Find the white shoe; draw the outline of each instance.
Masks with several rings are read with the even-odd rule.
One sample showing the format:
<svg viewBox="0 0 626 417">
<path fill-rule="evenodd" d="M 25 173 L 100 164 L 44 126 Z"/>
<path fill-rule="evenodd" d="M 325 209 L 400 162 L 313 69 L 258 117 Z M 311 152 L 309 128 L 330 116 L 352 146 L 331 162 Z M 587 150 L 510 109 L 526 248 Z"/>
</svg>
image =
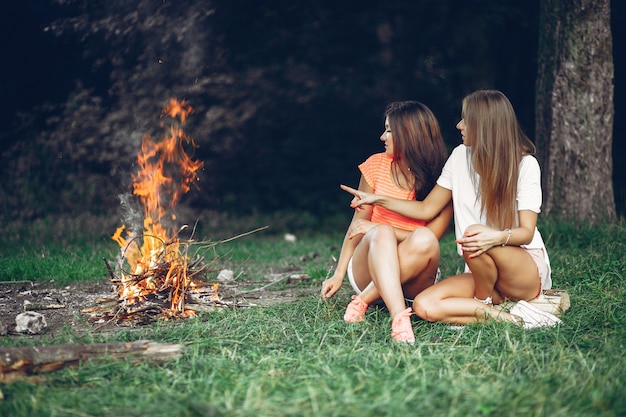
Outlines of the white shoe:
<svg viewBox="0 0 626 417">
<path fill-rule="evenodd" d="M 541 327 L 553 327 L 562 322 L 560 319 L 552 314 L 543 311 L 520 299 L 510 311 L 510 314 L 521 318 L 524 322 L 523 326 L 525 329 L 529 329 Z"/>
</svg>

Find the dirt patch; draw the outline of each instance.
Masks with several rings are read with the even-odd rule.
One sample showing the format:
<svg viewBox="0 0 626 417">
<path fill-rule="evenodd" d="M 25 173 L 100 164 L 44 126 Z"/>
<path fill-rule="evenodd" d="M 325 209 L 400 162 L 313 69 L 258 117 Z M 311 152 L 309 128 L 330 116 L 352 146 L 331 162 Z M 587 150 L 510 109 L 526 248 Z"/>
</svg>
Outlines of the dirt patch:
<svg viewBox="0 0 626 417">
<path fill-rule="evenodd" d="M 105 282 L 79 283 L 61 287 L 54 286 L 49 283 L 40 283 L 25 281 L 18 282 L 0 282 L 0 335 L 17 336 L 23 333 L 16 332 L 16 316 L 26 311 L 32 311 L 43 315 L 47 325 L 42 334 L 48 336 L 71 330 L 74 334 L 82 334 L 86 332 L 122 330 L 136 325 L 131 322 L 121 324 L 105 320 L 94 320 L 93 315 L 85 312 L 98 306 L 103 299 L 115 299 L 116 295 L 112 284 Z M 207 311 L 220 308 L 246 308 L 294 302 L 319 292 L 319 287 L 308 281 L 306 277 L 295 277 L 284 276 L 271 278 L 267 283 L 251 283 L 233 282 L 220 285 L 218 292 L 220 299 L 220 303 L 202 302 L 198 311 Z"/>
</svg>

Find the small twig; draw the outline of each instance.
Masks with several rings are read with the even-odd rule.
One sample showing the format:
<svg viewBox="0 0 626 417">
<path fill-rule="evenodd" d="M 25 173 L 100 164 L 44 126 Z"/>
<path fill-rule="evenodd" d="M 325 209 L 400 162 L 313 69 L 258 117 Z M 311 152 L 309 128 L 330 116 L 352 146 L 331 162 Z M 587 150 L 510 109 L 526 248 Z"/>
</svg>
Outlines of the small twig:
<svg viewBox="0 0 626 417">
<path fill-rule="evenodd" d="M 189 227 L 189 226 L 185 224 L 186 225 L 181 226 L 177 232 L 172 237 L 167 243 L 168 244 L 170 244 L 174 242 L 178 242 L 179 241 L 178 236 L 180 233 L 181 232 Z"/>
<path fill-rule="evenodd" d="M 23 308 L 27 311 L 43 310 L 54 309 L 62 309 L 66 307 L 64 304 L 51 304 L 35 303 L 31 303 L 29 304 L 25 304 Z"/>
<path fill-rule="evenodd" d="M 239 238 L 247 236 L 260 231 L 265 230 L 269 228 L 269 226 L 265 226 L 258 228 L 226 239 L 213 242 L 209 241 L 189 242 L 191 243 L 195 243 L 199 245 L 203 245 L 203 247 L 212 247 L 235 240 Z"/>
<path fill-rule="evenodd" d="M 94 328 L 96 331 L 110 323 L 112 323 L 116 324 L 115 320 L 121 312 L 125 311 L 125 309 L 123 306 L 119 306 L 117 310 L 113 316 L 108 320 L 104 321 L 101 325 L 97 326 Z"/>
<path fill-rule="evenodd" d="M 241 292 L 238 294 L 245 294 L 263 290 L 268 287 L 275 284 L 285 280 L 289 278 L 291 274 L 286 274 L 286 275 L 261 287 L 256 288 L 248 291 Z"/>
<path fill-rule="evenodd" d="M 126 308 L 126 314 L 129 316 L 140 313 L 145 312 L 152 311 L 156 311 L 158 314 L 162 308 L 156 305 L 143 305 L 145 306 L 141 306 L 134 309 L 130 309 Z"/>
<path fill-rule="evenodd" d="M 107 259 L 103 257 L 103 260 L 109 273 L 111 280 L 115 280 L 115 277 L 113 272 Z"/>
<path fill-rule="evenodd" d="M 216 243 L 226 243 L 239 238 L 258 232 L 269 228 L 269 226 L 265 226 L 258 228 L 251 231 L 240 234 L 230 238 L 219 241 Z"/>
<path fill-rule="evenodd" d="M 190 234 L 190 239 L 192 240 L 194 235 L 197 228 L 198 222 L 199 224 L 199 219 L 196 219 L 196 220 L 192 229 L 191 236 Z"/>
</svg>

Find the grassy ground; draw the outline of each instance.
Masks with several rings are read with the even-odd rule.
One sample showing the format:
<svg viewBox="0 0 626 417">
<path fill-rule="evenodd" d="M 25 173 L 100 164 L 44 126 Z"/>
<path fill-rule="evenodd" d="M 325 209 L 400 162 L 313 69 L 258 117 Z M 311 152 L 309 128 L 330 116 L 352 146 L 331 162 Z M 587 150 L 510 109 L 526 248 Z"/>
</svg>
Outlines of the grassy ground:
<svg viewBox="0 0 626 417">
<path fill-rule="evenodd" d="M 99 359 L 86 362 L 79 367 L 47 374 L 43 382 L 21 381 L 0 386 L 5 398 L 0 403 L 0 416 L 392 416 L 407 415 L 444 416 L 626 416 L 626 282 L 626 224 L 593 227 L 544 221 L 540 226 L 552 258 L 554 287 L 568 290 L 573 303 L 559 328 L 528 331 L 503 322 L 469 326 L 459 331 L 444 325 L 414 320 L 415 346 L 399 346 L 390 342 L 389 315 L 383 310 L 370 310 L 366 322 L 350 326 L 341 320 L 349 295 L 348 285 L 333 299 L 324 303 L 316 295 L 295 303 L 272 307 L 215 311 L 184 322 L 158 324 L 112 334 L 73 335 L 70 331 L 49 340 L 45 344 L 107 342 L 149 339 L 160 342 L 185 344 L 182 358 L 160 365 L 128 360 Z M 116 249 L 103 235 L 90 240 L 19 243 L 30 237 L 13 230 L 1 248 L 0 280 L 53 279 L 59 284 L 78 279 L 104 279 L 101 257 L 112 257 Z M 269 273 L 296 270 L 310 274 L 313 286 L 319 286 L 338 253 L 342 235 L 302 234 L 295 243 L 284 242 L 281 236 L 261 233 L 218 246 L 219 261 L 247 279 L 261 278 Z M 451 275 L 461 266 L 450 235 L 442 243 L 444 275 Z M 26 337 L 4 337 L 3 347 L 43 343 Z"/>
</svg>

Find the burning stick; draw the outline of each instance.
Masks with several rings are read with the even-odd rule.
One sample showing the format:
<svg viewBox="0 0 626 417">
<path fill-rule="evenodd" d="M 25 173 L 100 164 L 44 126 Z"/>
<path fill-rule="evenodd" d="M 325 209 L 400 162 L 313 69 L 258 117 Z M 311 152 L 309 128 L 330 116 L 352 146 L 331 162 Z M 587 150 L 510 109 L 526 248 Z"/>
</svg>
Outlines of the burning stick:
<svg viewBox="0 0 626 417">
<path fill-rule="evenodd" d="M 103 260 L 106 266 L 108 273 L 109 271 L 109 275 L 112 281 L 113 280 L 115 279 L 115 276 L 107 259 L 105 258 L 103 258 Z"/>
</svg>

